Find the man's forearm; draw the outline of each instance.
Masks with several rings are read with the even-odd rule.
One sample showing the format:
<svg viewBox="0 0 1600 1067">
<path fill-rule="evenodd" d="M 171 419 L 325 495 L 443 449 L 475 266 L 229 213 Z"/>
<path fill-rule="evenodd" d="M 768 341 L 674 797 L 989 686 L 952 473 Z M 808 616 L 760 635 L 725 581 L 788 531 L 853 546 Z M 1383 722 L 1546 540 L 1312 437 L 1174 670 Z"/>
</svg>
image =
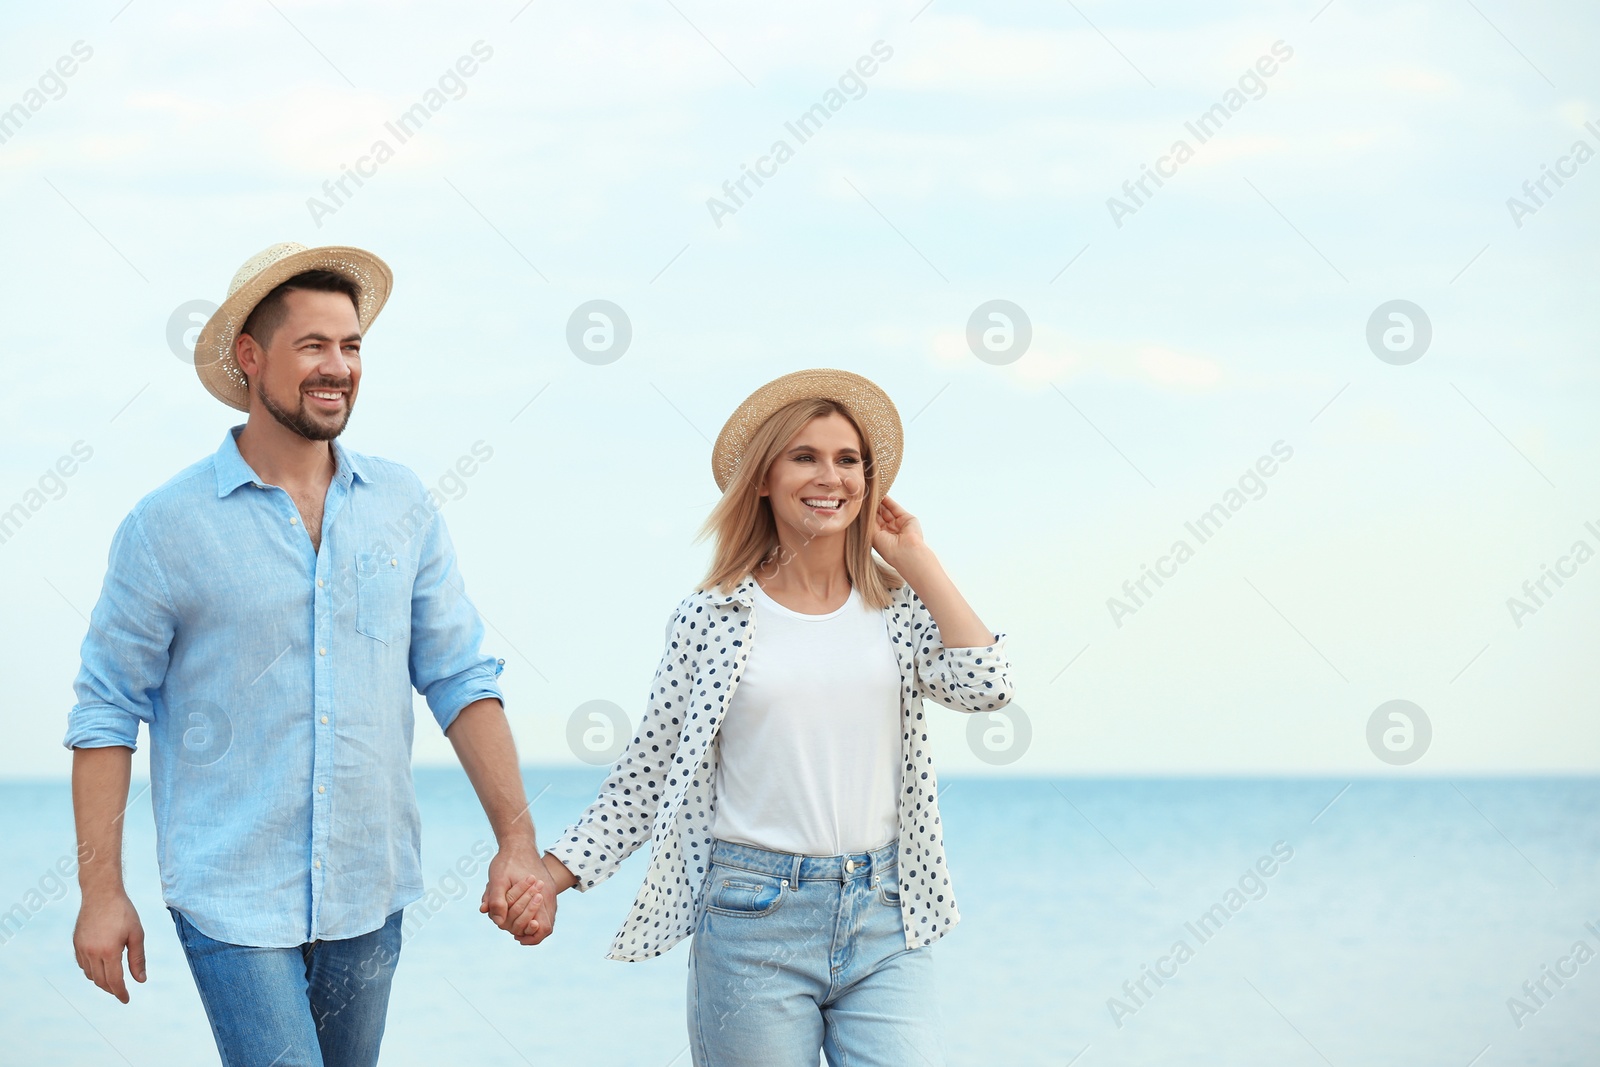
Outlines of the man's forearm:
<svg viewBox="0 0 1600 1067">
<path fill-rule="evenodd" d="M 516 846 L 535 847 L 535 829 L 521 779 L 514 742 L 503 708 L 498 700 L 486 698 L 474 702 L 461 711 L 446 732 L 479 798 L 501 849 Z"/>
<path fill-rule="evenodd" d="M 122 818 L 127 805 L 133 750 L 119 746 L 109 747 L 74 749 L 72 777 L 73 806 L 80 861 L 78 875 L 83 899 L 89 899 L 123 893 L 122 868 Z"/>
</svg>

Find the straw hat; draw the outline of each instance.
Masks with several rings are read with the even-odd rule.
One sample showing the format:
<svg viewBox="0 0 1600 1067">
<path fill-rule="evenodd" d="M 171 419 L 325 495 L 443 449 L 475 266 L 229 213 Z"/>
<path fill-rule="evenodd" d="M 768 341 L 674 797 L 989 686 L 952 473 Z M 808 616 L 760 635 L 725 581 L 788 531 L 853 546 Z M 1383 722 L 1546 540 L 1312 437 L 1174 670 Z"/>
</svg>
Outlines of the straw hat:
<svg viewBox="0 0 1600 1067">
<path fill-rule="evenodd" d="M 822 398 L 834 400 L 843 406 L 872 441 L 872 458 L 883 492 L 887 493 L 900 465 L 903 442 L 902 423 L 893 402 L 880 387 L 860 375 L 836 369 L 807 369 L 784 375 L 756 389 L 730 416 L 717 438 L 712 455 L 713 474 L 719 489 L 724 491 L 737 473 L 741 458 L 753 434 L 770 416 L 789 403 L 799 399 Z"/>
<path fill-rule="evenodd" d="M 392 271 L 381 259 L 361 249 L 339 246 L 310 248 L 292 241 L 271 246 L 248 259 L 231 280 L 227 297 L 199 333 L 194 352 L 194 365 L 201 382 L 214 397 L 241 411 L 248 411 L 247 381 L 235 359 L 235 342 L 239 331 L 258 303 L 275 287 L 301 272 L 320 269 L 338 273 L 354 281 L 359 288 L 357 313 L 361 330 L 366 331 L 386 302 L 392 285 Z"/>
</svg>

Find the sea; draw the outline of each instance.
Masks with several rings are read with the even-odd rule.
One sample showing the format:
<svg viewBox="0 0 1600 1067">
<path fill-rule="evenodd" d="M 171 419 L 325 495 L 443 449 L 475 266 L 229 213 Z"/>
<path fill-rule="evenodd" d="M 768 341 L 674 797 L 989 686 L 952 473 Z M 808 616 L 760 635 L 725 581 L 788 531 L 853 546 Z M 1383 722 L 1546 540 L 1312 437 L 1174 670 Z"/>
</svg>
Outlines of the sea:
<svg viewBox="0 0 1600 1067">
<path fill-rule="evenodd" d="M 933 951 L 949 1065 L 1188 1065 L 1344 1067 L 1586 1067 L 1600 1063 L 1600 778 L 1013 778 L 948 776 L 940 784 L 947 852 L 963 920 Z M 561 895 L 555 936 L 539 947 L 519 946 L 476 911 L 482 884 L 458 879 L 457 860 L 481 854 L 493 838 L 469 784 L 458 768 L 417 769 L 428 895 L 410 909 L 380 1062 L 395 1067 L 445 1064 L 670 1067 L 689 1064 L 684 1006 L 688 943 L 648 963 L 621 963 L 603 957 L 645 873 L 643 850 L 601 887 Z M 75 857 L 68 783 L 3 780 L 0 798 L 0 1064 L 216 1064 L 219 1058 L 159 890 L 148 792 L 136 780 L 126 824 L 126 881 L 147 933 L 148 979 L 124 1006 L 91 985 L 76 967 L 70 940 L 78 904 L 77 886 L 57 873 Z M 538 826 L 552 836 L 591 800 L 603 770 L 528 767 L 523 771 Z"/>
</svg>

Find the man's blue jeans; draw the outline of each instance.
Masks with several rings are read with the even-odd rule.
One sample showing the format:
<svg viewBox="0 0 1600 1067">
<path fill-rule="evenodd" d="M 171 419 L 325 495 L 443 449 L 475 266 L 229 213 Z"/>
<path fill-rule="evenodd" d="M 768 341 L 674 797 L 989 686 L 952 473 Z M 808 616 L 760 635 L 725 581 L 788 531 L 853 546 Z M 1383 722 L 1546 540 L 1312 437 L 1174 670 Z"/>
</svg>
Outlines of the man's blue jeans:
<svg viewBox="0 0 1600 1067">
<path fill-rule="evenodd" d="M 233 945 L 208 938 L 176 910 L 169 907 L 211 1026 L 224 1067 L 373 1067 L 377 1064 L 392 979 L 401 946 L 402 911 L 394 912 L 380 929 L 354 938 L 314 942 L 293 948 L 269 948 Z"/>
<path fill-rule="evenodd" d="M 687 1007 L 692 1059 L 696 1067 L 816 1067 L 820 1050 L 834 1067 L 938 1067 L 944 1063 L 930 948 L 906 949 L 894 841 L 871 852 L 824 858 L 803 857 L 716 840 L 690 957 Z"/>
</svg>

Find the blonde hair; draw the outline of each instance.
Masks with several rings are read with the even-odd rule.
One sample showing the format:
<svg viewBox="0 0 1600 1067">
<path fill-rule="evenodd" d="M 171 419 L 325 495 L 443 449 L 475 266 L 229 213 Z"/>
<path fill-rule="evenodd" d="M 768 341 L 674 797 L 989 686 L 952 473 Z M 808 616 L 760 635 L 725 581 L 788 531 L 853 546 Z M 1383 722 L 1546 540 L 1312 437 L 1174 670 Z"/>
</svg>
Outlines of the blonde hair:
<svg viewBox="0 0 1600 1067">
<path fill-rule="evenodd" d="M 810 419 L 836 412 L 849 420 L 861 439 L 865 490 L 859 514 L 846 532 L 844 555 L 849 582 L 868 606 L 879 610 L 892 602 L 891 592 L 905 584 L 899 573 L 874 557 L 871 542 L 872 521 L 883 495 L 873 456 L 873 441 L 842 405 L 828 398 L 797 399 L 776 411 L 753 433 L 740 458 L 737 472 L 696 536 L 695 543 L 715 535 L 713 562 L 697 589 L 729 592 L 781 547 L 770 498 L 759 494 L 760 483 L 787 443 Z M 787 560 L 775 560 L 766 566 L 778 566 Z"/>
</svg>

